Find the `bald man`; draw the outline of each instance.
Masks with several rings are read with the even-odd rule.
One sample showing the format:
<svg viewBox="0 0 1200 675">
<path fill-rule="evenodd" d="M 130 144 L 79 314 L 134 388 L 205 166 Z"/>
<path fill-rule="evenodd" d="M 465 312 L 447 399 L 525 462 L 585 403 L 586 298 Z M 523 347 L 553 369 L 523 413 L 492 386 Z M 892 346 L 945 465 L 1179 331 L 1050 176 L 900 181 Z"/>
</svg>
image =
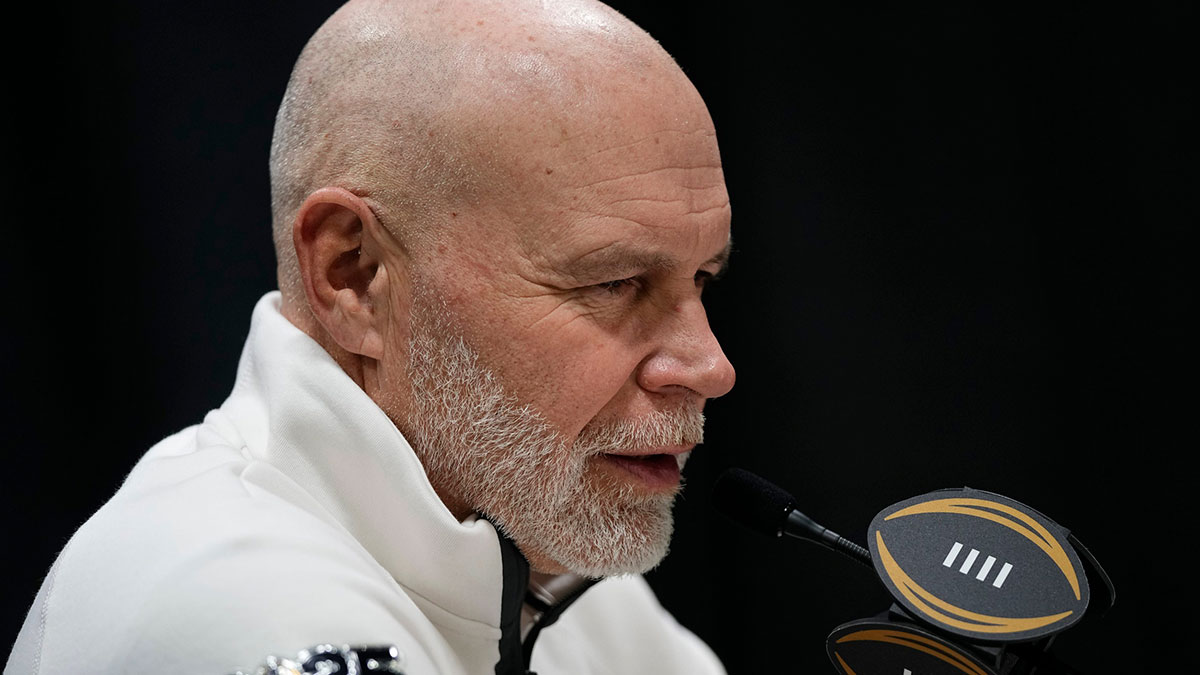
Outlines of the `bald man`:
<svg viewBox="0 0 1200 675">
<path fill-rule="evenodd" d="M 658 43 L 617 13 L 592 1 L 353 1 L 339 10 L 316 33 L 300 55 L 278 114 L 270 161 L 279 289 L 258 302 L 231 397 L 199 423 L 159 443 L 142 458 L 118 493 L 72 538 L 46 579 L 11 654 L 6 673 L 254 672 L 319 672 L 320 661 L 357 660 L 365 671 L 419 673 L 720 673 L 713 653 L 664 611 L 640 576 L 666 555 L 682 465 L 702 436 L 704 402 L 731 389 L 735 374 L 710 330 L 700 294 L 728 257 L 730 211 L 712 122 L 697 92 Z"/>
</svg>

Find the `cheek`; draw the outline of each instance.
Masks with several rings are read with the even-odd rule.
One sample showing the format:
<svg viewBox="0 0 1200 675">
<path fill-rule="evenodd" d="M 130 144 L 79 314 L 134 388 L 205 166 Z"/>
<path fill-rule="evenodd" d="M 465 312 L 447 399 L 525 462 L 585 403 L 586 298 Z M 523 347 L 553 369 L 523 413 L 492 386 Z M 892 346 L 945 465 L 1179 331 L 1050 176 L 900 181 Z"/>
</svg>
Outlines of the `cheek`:
<svg viewBox="0 0 1200 675">
<path fill-rule="evenodd" d="M 518 292 L 504 293 L 495 279 L 462 274 L 445 287 L 453 289 L 446 299 L 449 311 L 460 317 L 467 338 L 479 353 L 484 366 L 493 371 L 508 392 L 521 403 L 534 405 L 562 433 L 573 435 L 615 399 L 627 385 L 636 383 L 634 372 L 640 360 L 637 336 L 629 325 L 602 321 L 556 296 L 521 297 Z"/>
<path fill-rule="evenodd" d="M 523 331 L 512 339 L 510 357 L 503 362 L 522 365 L 520 374 L 510 371 L 515 377 L 507 378 L 513 385 L 519 398 L 536 406 L 564 433 L 574 435 L 588 422 L 620 396 L 627 387 L 635 384 L 634 371 L 639 360 L 635 351 L 616 338 L 587 323 L 589 319 L 580 318 L 555 330 L 537 330 Z"/>
</svg>

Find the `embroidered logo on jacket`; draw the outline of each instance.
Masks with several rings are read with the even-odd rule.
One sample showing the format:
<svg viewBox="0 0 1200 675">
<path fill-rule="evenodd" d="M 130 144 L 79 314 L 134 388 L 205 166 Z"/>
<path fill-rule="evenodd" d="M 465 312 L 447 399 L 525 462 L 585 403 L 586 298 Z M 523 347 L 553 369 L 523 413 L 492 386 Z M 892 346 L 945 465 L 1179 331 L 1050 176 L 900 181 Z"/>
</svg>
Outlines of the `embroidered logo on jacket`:
<svg viewBox="0 0 1200 675">
<path fill-rule="evenodd" d="M 262 665 L 251 671 L 237 671 L 232 675 L 361 675 L 370 674 L 403 675 L 403 657 L 396 646 L 347 646 L 320 645 L 301 651 L 295 660 L 269 655 Z"/>
</svg>

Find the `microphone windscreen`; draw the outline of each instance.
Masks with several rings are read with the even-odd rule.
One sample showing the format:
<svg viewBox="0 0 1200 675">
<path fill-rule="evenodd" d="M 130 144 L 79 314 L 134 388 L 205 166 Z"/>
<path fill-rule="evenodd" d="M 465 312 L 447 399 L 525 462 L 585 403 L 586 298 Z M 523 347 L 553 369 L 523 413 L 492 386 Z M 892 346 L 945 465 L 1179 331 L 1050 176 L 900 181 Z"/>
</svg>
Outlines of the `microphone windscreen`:
<svg viewBox="0 0 1200 675">
<path fill-rule="evenodd" d="M 772 483 L 748 471 L 738 468 L 730 468 L 718 478 L 713 488 L 712 497 L 714 507 L 728 517 L 748 528 L 772 536 L 778 536 L 789 513 L 793 510 L 795 501 L 789 493 Z"/>
</svg>

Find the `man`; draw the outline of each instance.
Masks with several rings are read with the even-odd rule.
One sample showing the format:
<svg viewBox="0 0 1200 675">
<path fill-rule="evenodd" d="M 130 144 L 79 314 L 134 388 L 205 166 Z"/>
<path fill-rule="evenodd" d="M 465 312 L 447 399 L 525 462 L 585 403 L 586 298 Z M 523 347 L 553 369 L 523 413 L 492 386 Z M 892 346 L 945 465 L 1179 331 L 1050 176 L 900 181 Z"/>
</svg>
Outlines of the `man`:
<svg viewBox="0 0 1200 675">
<path fill-rule="evenodd" d="M 201 423 L 161 442 L 139 462 L 119 492 L 71 540 L 51 570 L 20 633 L 5 672 L 248 672 L 258 663 L 315 672 L 320 659 L 359 659 L 361 668 L 421 673 L 720 672 L 715 656 L 662 609 L 639 575 L 665 556 L 680 468 L 702 433 L 704 401 L 728 392 L 735 376 L 709 328 L 700 295 L 728 257 L 730 212 L 712 123 L 698 94 L 668 56 L 650 37 L 611 9 L 591 1 L 352 1 L 327 20 L 300 55 L 279 112 L 271 153 L 272 201 L 280 290 L 259 301 L 232 395 Z"/>
</svg>

